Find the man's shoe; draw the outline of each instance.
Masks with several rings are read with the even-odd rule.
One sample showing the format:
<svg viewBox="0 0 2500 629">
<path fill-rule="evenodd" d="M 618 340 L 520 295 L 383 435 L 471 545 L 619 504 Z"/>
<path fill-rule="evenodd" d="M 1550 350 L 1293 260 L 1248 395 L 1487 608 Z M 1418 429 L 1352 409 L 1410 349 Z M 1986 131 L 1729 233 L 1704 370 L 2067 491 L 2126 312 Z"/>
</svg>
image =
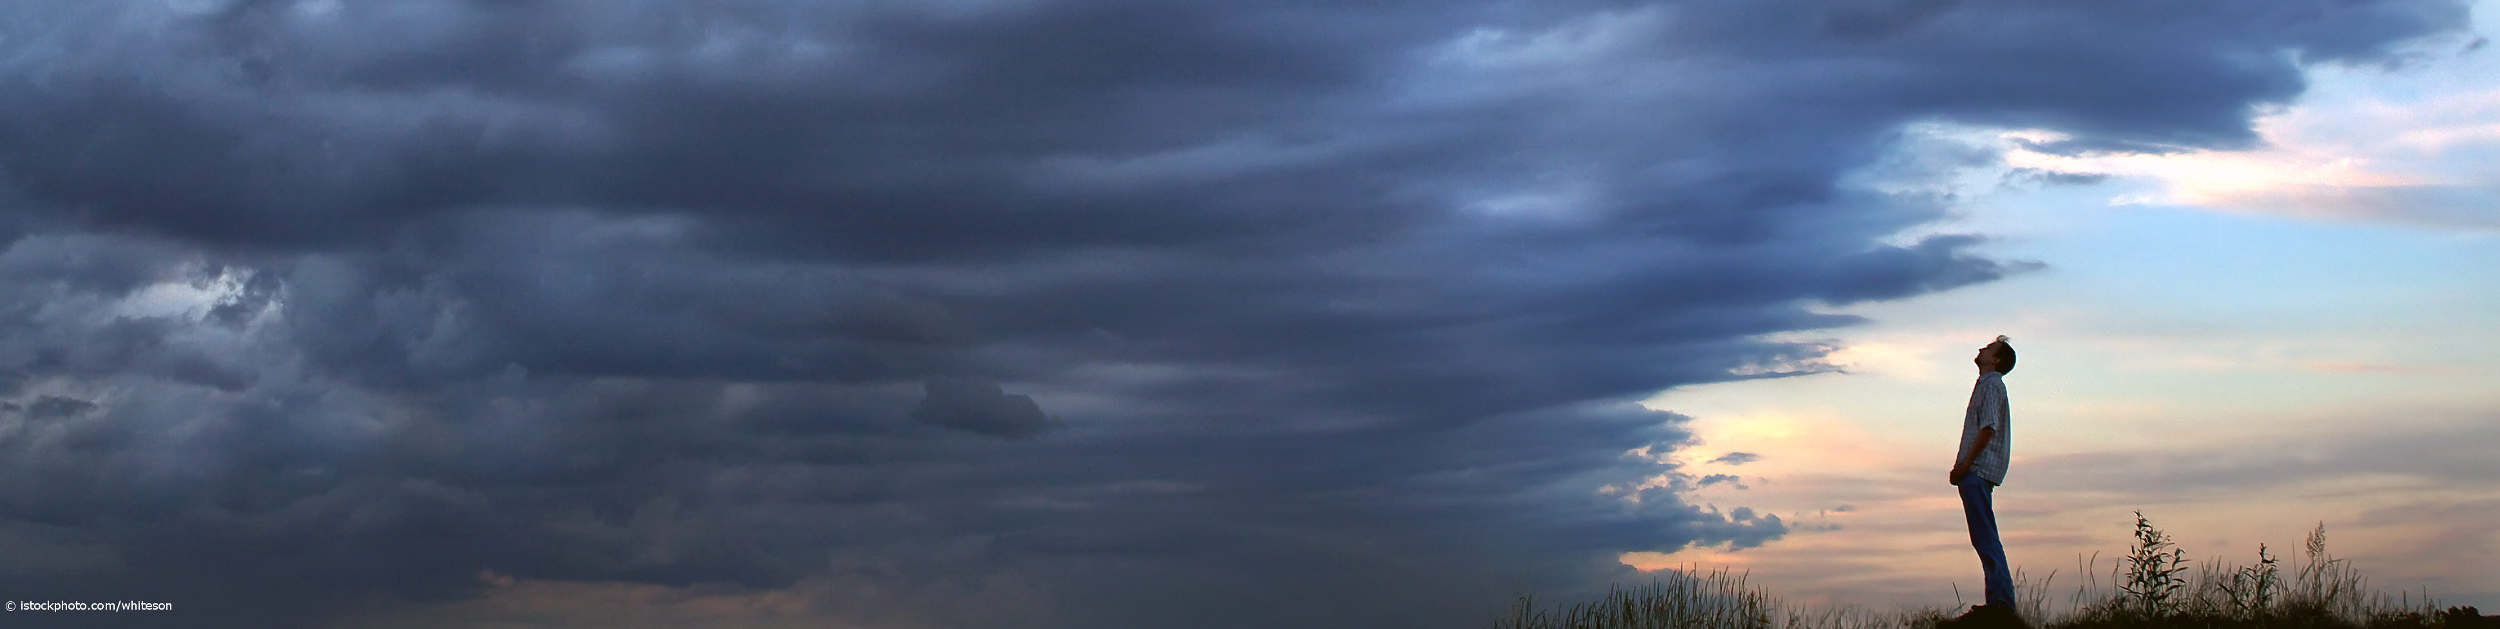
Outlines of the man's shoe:
<svg viewBox="0 0 2500 629">
<path fill-rule="evenodd" d="M 1977 605 L 1960 615 L 1943 621 L 1939 626 L 1961 627 L 1974 625 L 1986 619 L 1990 614 L 1989 605 Z"/>
<path fill-rule="evenodd" d="M 1944 622 L 1939 626 L 1980 628 L 1985 627 L 2019 627 L 2023 626 L 2018 614 L 2011 608 L 1984 604 L 1975 606 L 1962 615 Z"/>
</svg>

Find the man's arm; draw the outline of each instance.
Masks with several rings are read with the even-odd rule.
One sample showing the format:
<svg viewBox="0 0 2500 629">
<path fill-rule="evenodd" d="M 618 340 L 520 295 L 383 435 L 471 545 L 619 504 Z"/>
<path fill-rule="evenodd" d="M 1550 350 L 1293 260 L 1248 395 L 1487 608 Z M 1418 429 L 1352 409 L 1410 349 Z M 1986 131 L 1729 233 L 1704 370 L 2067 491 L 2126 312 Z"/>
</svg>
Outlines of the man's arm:
<svg viewBox="0 0 2500 629">
<path fill-rule="evenodd" d="M 1996 435 L 1996 430 L 1993 426 L 1980 428 L 1973 445 L 1968 451 L 1962 453 L 1949 473 L 1949 479 L 1952 484 L 1959 485 L 1964 477 L 1968 475 L 1977 458 L 1985 451 L 1991 441 Z"/>
</svg>

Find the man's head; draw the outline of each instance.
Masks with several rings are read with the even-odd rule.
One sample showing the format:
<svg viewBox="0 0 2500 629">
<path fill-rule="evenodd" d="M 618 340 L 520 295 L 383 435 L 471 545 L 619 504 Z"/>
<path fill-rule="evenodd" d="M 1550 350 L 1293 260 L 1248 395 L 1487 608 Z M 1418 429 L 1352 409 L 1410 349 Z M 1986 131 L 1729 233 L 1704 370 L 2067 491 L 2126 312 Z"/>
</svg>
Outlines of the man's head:
<svg viewBox="0 0 2500 629">
<path fill-rule="evenodd" d="M 1994 341 L 1979 349 L 1973 363 L 1983 372 L 2010 373 L 2016 362 L 2016 353 L 2010 345 L 2010 338 L 2000 335 Z"/>
</svg>

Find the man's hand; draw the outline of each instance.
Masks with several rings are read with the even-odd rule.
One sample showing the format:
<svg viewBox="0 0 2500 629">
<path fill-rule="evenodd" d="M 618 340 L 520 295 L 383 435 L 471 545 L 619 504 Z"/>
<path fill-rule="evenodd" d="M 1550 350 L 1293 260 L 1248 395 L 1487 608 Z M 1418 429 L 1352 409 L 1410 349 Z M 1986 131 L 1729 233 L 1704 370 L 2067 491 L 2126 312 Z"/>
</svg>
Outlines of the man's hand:
<svg viewBox="0 0 2500 629">
<path fill-rule="evenodd" d="M 1949 482 L 1953 485 L 1958 486 L 1969 473 L 1969 467 L 1966 465 L 1957 465 L 1949 471 Z"/>
</svg>

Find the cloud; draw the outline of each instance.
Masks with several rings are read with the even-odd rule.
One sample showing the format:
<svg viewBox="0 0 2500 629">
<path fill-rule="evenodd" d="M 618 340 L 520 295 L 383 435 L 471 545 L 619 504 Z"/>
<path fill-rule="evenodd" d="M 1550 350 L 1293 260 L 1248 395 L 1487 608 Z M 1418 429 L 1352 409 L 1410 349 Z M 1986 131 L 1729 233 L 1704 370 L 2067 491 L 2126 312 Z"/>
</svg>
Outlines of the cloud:
<svg viewBox="0 0 2500 629">
<path fill-rule="evenodd" d="M 28 417 L 35 420 L 67 418 L 84 414 L 95 409 L 97 405 L 90 401 L 48 395 L 37 398 L 26 410 Z"/>
<path fill-rule="evenodd" d="M 1789 530 L 1779 517 L 1689 504 L 1690 480 L 1621 497 L 1594 493 L 1681 472 L 1622 452 L 1691 448 L 1688 418 L 1630 402 L 1677 385 L 1828 371 L 1828 346 L 1764 336 L 1860 323 L 1817 308 L 1949 291 L 2040 267 L 1985 257 L 1979 235 L 1888 238 L 1950 214 L 1951 199 L 1851 179 L 1895 151 L 1900 127 L 1932 120 L 2058 130 L 2087 141 L 2223 149 L 2253 143 L 2249 111 L 2299 94 L 2304 62 L 2373 63 L 2396 42 L 2455 27 L 2463 8 L 2441 2 L 2325 7 L 2225 2 L 2194 14 L 1872 2 L 1765 12 L 1751 3 L 1305 6 L 1067 1 L 862 6 L 742 2 L 17 3 L 2 11 L 0 143 L 0 389 L 22 410 L 50 397 L 95 405 L 42 420 L 0 419 L 0 538 L 70 550 L 0 575 L 0 589 L 30 598 L 208 601 L 184 622 L 209 626 L 384 624 L 527 594 L 575 601 L 624 592 L 681 593 L 726 605 L 805 598 L 811 621 L 920 626 L 1293 626 L 1463 623 L 1522 589 L 1568 596 L 1629 576 L 1619 553 L 1770 544 Z M 559 602 L 540 607 L 549 623 L 599 624 L 601 611 Z"/>
<path fill-rule="evenodd" d="M 2446 230 L 2493 231 L 2500 221 L 2485 209 L 2500 201 L 2500 182 L 2478 166 L 2500 150 L 2500 127 L 2489 122 L 2500 110 L 2500 92 L 2453 78 L 2489 74 L 2499 67 L 2488 55 L 2448 54 L 2449 47 L 2476 35 L 2460 30 L 2435 39 L 2408 43 L 2385 63 L 2323 67 L 2316 87 L 2293 107 L 2274 110 L 2258 118 L 2252 128 L 2259 141 L 2243 147 L 2110 145 L 2096 139 L 2035 130 L 2010 139 L 2006 181 L 2119 178 L 2155 184 L 2154 191 L 2120 197 L 2131 203 L 2164 203 L 2219 210 L 2319 219 L 2380 222 Z"/>
<path fill-rule="evenodd" d="M 1027 438 L 1035 436 L 1048 427 L 1049 420 L 1030 396 L 1004 394 L 997 383 L 953 378 L 939 378 L 925 382 L 925 396 L 911 415 L 919 421 L 960 430 L 1009 438 Z"/>
<path fill-rule="evenodd" d="M 2379 474 L 2431 485 L 2470 485 L 2500 471 L 2500 466 L 2472 445 L 2500 437 L 2500 431 L 2473 417 L 2432 417 L 2428 423 L 2421 416 L 2383 426 L 2400 432 L 2378 431 L 2360 435 L 2280 435 L 2208 450 L 2162 449 L 2086 452 L 2043 457 L 2025 462 L 2036 482 L 2049 489 L 2088 489 L 2112 487 L 2159 488 L 2183 494 L 2248 491 L 2317 483 Z"/>
<path fill-rule="evenodd" d="M 1753 453 L 1737 451 L 1732 451 L 1707 462 L 1712 463 L 1722 463 L 1730 465 L 1741 465 L 1761 460 L 1761 456 Z"/>
<path fill-rule="evenodd" d="M 2007 171 L 2001 178 L 2004 183 L 2027 183 L 2035 185 L 2087 185 L 2096 184 L 2108 180 L 2109 175 L 2105 173 L 2073 172 L 2046 170 L 2035 168 L 2014 168 Z"/>
</svg>

